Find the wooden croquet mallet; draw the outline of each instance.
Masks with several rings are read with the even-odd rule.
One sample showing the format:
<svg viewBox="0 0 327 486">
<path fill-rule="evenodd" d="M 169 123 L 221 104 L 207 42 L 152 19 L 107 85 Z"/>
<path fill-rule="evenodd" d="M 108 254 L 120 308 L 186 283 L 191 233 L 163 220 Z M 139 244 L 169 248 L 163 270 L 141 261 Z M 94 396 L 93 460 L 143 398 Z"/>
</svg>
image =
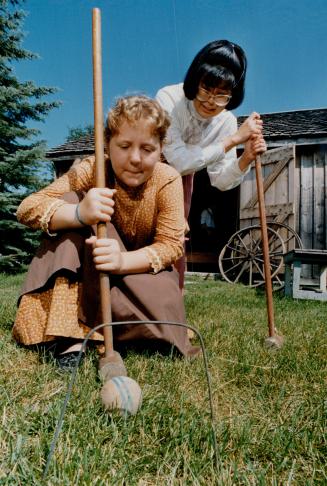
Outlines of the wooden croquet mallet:
<svg viewBox="0 0 327 486">
<path fill-rule="evenodd" d="M 102 84 L 102 63 L 101 40 L 101 14 L 99 9 L 93 8 L 92 14 L 93 64 L 93 84 L 94 106 L 94 130 L 95 144 L 96 188 L 105 188 L 106 183 L 105 172 L 104 149 L 103 107 Z M 113 335 L 111 326 L 103 327 L 105 350 L 105 356 L 99 360 L 99 371 L 101 378 L 105 381 L 115 376 L 126 376 L 127 372 L 121 357 L 113 348 Z M 110 284 L 108 273 L 100 272 L 100 294 L 102 321 L 104 323 L 112 323 L 111 307 Z M 97 225 L 97 238 L 107 238 L 107 230 L 106 223 L 100 222 Z"/>
<path fill-rule="evenodd" d="M 267 312 L 269 336 L 265 340 L 266 347 L 277 348 L 281 348 L 283 344 L 283 337 L 278 335 L 277 335 L 275 327 L 273 302 L 272 291 L 272 285 L 268 238 L 264 194 L 262 173 L 261 158 L 258 154 L 255 161 L 256 178 L 259 208 L 260 221 L 262 241 L 263 248 L 264 268 L 265 287 L 266 295 Z"/>
</svg>

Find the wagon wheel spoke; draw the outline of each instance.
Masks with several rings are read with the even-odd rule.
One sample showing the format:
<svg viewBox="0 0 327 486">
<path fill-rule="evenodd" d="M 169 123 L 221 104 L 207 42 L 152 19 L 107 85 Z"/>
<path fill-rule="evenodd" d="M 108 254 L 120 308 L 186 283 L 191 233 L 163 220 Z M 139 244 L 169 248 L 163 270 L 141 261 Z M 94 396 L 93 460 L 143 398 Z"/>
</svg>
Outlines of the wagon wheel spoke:
<svg viewBox="0 0 327 486">
<path fill-rule="evenodd" d="M 272 258 L 270 258 L 270 266 L 273 267 L 273 266 L 277 268 L 279 267 L 280 263 L 274 263 Z M 263 259 L 256 257 L 256 261 L 262 263 L 260 264 L 264 265 L 264 259 L 262 258 Z"/>
<path fill-rule="evenodd" d="M 270 260 L 270 266 L 272 267 L 276 267 L 274 268 L 278 269 L 280 265 L 280 261 L 278 264 L 278 262 L 274 262 L 271 258 Z"/>
<path fill-rule="evenodd" d="M 283 240 L 286 247 L 288 243 L 288 242 L 292 241 L 294 239 L 294 235 L 290 235 L 288 238 L 284 239 Z"/>
<path fill-rule="evenodd" d="M 273 251 L 270 250 L 269 254 L 271 255 L 275 254 L 276 255 L 282 255 L 283 253 L 283 243 L 280 239 L 278 240 L 277 241 L 275 235 L 272 235 L 268 240 L 268 246 L 269 248 L 273 248 Z M 257 250 L 258 248 L 262 249 L 262 240 L 261 238 L 256 241 L 256 245 L 254 246 L 253 250 Z"/>
<path fill-rule="evenodd" d="M 264 259 L 263 257 L 261 228 L 257 225 L 242 229 L 235 233 L 229 240 L 219 255 L 219 267 L 221 274 L 228 282 L 233 283 L 242 282 L 249 286 L 254 287 L 264 284 Z M 268 241 L 270 257 L 270 265 L 272 277 L 278 273 L 282 265 L 284 249 L 283 241 L 278 233 L 272 229 L 268 227 Z"/>
<path fill-rule="evenodd" d="M 278 263 L 274 263 L 271 259 L 270 261 L 270 265 L 271 267 L 275 267 L 276 269 L 279 268 L 280 264 L 281 263 L 276 262 Z"/>
<path fill-rule="evenodd" d="M 224 271 L 226 272 L 224 273 L 228 273 L 232 271 L 233 271 L 241 265 L 245 264 L 244 263 L 246 264 L 248 262 L 243 262 L 241 261 L 239 262 L 228 269 Z"/>
<path fill-rule="evenodd" d="M 244 242 L 240 235 L 238 233 L 237 236 L 246 250 L 247 251 L 248 251 L 248 247 L 247 246 Z"/>
<path fill-rule="evenodd" d="M 274 250 L 275 251 L 276 251 L 283 248 L 283 242 L 281 240 L 277 241 L 276 241 L 273 236 L 272 238 L 268 239 L 268 243 L 269 247 L 272 247 L 275 243 Z"/>
<path fill-rule="evenodd" d="M 240 260 L 240 259 L 244 260 L 244 256 L 235 256 L 231 257 L 227 257 L 223 260 L 227 261 Z"/>
<path fill-rule="evenodd" d="M 254 245 L 252 245 L 251 250 L 254 251 L 255 251 L 260 247 L 262 239 L 261 241 L 260 237 L 258 240 L 253 240 L 255 239 L 251 240 L 256 244 Z"/>
<path fill-rule="evenodd" d="M 229 244 L 228 245 L 227 243 L 226 248 L 232 251 L 238 251 L 238 247 L 232 246 Z"/>
<path fill-rule="evenodd" d="M 275 283 L 274 285 L 274 289 L 277 290 L 283 287 L 284 286 L 284 282 L 278 277 L 278 274 L 276 274 L 275 278 L 274 276 L 274 281 L 277 281 L 277 286 Z"/>
<path fill-rule="evenodd" d="M 255 260 L 251 260 L 253 261 L 249 262 L 249 270 L 248 281 L 248 285 L 251 287 L 256 287 L 261 284 L 257 282 L 256 282 L 255 278 L 256 272 L 254 266 L 255 268 Z"/>
<path fill-rule="evenodd" d="M 254 263 L 262 277 L 264 280 L 264 274 L 262 269 L 258 264 L 256 260 L 253 260 Z"/>
<path fill-rule="evenodd" d="M 246 263 L 247 263 L 246 261 L 238 275 L 237 276 L 234 281 L 236 284 L 239 280 L 239 279 L 244 272 L 246 268 Z"/>
<path fill-rule="evenodd" d="M 280 256 L 284 254 L 283 248 L 286 248 L 282 245 L 278 246 L 279 247 L 273 247 L 272 249 L 272 245 L 269 245 L 269 254 L 272 255 L 276 255 Z"/>
<path fill-rule="evenodd" d="M 234 252 L 238 252 L 242 254 L 240 255 L 246 256 L 248 252 L 243 250 L 245 249 L 238 246 L 232 246 L 228 244 L 226 245 L 227 249 L 231 250 L 232 254 Z"/>
</svg>

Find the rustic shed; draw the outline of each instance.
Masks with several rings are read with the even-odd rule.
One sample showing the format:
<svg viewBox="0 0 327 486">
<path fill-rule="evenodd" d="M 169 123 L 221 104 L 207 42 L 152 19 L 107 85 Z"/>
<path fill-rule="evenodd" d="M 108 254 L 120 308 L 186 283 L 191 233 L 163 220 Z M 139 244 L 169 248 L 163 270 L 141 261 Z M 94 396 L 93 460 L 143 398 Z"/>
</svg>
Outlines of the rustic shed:
<svg viewBox="0 0 327 486">
<path fill-rule="evenodd" d="M 269 151 L 263 158 L 264 185 L 268 219 L 287 223 L 300 235 L 304 248 L 327 249 L 327 109 L 319 109 L 263 114 L 264 134 Z M 188 261 L 188 270 L 218 271 L 217 256 L 229 237 L 239 229 L 258 222 L 258 212 L 254 171 L 253 167 L 241 186 L 230 191 L 222 192 L 210 186 L 206 170 L 201 171 L 195 175 L 194 189 L 190 219 L 190 238 L 187 245 Z M 94 138 L 90 136 L 66 143 L 47 152 L 47 158 L 53 161 L 57 176 L 65 172 L 76 159 L 80 159 L 94 152 Z M 209 232 L 201 224 L 201 215 L 206 208 L 212 208 L 215 228 Z M 245 117 L 239 117 L 237 122 L 242 123 Z"/>
<path fill-rule="evenodd" d="M 67 142 L 57 147 L 51 149 L 46 153 L 46 157 L 53 162 L 56 177 L 59 177 L 63 174 L 76 162 L 94 153 L 95 149 L 94 142 L 94 138 L 93 134 L 88 136 L 82 137 L 80 139 Z"/>
</svg>

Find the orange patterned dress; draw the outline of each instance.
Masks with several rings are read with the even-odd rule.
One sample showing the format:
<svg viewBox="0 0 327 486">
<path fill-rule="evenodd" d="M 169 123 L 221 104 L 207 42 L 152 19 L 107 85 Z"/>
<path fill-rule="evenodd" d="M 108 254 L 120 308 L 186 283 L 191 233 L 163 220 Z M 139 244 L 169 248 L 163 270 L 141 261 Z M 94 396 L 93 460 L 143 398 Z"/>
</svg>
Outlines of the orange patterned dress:
<svg viewBox="0 0 327 486">
<path fill-rule="evenodd" d="M 154 274 L 170 266 L 183 254 L 185 225 L 183 199 L 183 190 L 181 178 L 175 169 L 163 163 L 157 163 L 151 178 L 140 187 L 130 188 L 113 179 L 109 186 L 116 189 L 115 200 L 115 210 L 112 220 L 128 251 L 145 248 Z M 12 334 L 18 342 L 29 345 L 52 340 L 59 336 L 83 339 L 89 330 L 87 324 L 81 322 L 78 317 L 79 293 L 81 282 L 71 281 L 65 276 L 58 276 L 52 287 L 25 294 L 21 298 Z M 61 199 L 66 192 L 86 192 L 95 185 L 95 158 L 90 156 L 47 187 L 25 199 L 18 208 L 17 217 L 20 222 L 36 229 L 41 229 L 51 235 L 48 228 L 49 221 L 57 208 L 67 203 Z M 94 333 L 93 339 L 102 340 L 102 334 Z"/>
</svg>

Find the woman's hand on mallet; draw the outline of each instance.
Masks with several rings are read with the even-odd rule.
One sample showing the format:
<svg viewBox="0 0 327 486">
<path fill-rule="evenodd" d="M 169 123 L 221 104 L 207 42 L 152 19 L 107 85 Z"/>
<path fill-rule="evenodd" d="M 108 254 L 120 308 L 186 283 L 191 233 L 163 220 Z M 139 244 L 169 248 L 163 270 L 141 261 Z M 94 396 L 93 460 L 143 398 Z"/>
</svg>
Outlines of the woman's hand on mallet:
<svg viewBox="0 0 327 486">
<path fill-rule="evenodd" d="M 227 152 L 240 144 L 246 143 L 253 135 L 257 136 L 262 135 L 263 123 L 258 113 L 253 112 L 242 124 L 236 133 L 225 138 L 222 143 L 224 148 L 225 152 Z"/>
<path fill-rule="evenodd" d="M 250 164 L 255 160 L 256 156 L 266 152 L 267 148 L 266 143 L 261 133 L 260 135 L 254 135 L 245 143 L 244 148 L 243 154 L 240 158 L 239 163 L 241 170 L 245 170 L 248 166 Z"/>
<path fill-rule="evenodd" d="M 109 222 L 114 212 L 114 200 L 113 198 L 116 190 L 107 188 L 91 188 L 88 192 L 83 200 L 79 203 L 79 215 L 80 219 L 84 224 L 88 225 L 92 225 L 96 224 L 100 222 Z"/>
<path fill-rule="evenodd" d="M 115 273 L 119 273 L 122 269 L 123 261 L 123 255 L 121 251 L 118 243 L 116 240 L 108 238 L 99 239 L 95 236 L 93 236 L 87 239 L 86 238 L 86 243 L 93 246 L 93 259 L 95 266 L 98 271 Z"/>
<path fill-rule="evenodd" d="M 250 161 L 251 161 L 255 160 L 256 156 L 266 152 L 267 148 L 266 143 L 262 135 L 254 135 L 245 143 L 244 147 L 243 158 L 245 158 Z"/>
<path fill-rule="evenodd" d="M 259 114 L 254 111 L 242 124 L 234 136 L 235 138 L 236 145 L 247 142 L 253 135 L 261 135 L 262 133 L 263 122 L 262 121 Z"/>
</svg>

